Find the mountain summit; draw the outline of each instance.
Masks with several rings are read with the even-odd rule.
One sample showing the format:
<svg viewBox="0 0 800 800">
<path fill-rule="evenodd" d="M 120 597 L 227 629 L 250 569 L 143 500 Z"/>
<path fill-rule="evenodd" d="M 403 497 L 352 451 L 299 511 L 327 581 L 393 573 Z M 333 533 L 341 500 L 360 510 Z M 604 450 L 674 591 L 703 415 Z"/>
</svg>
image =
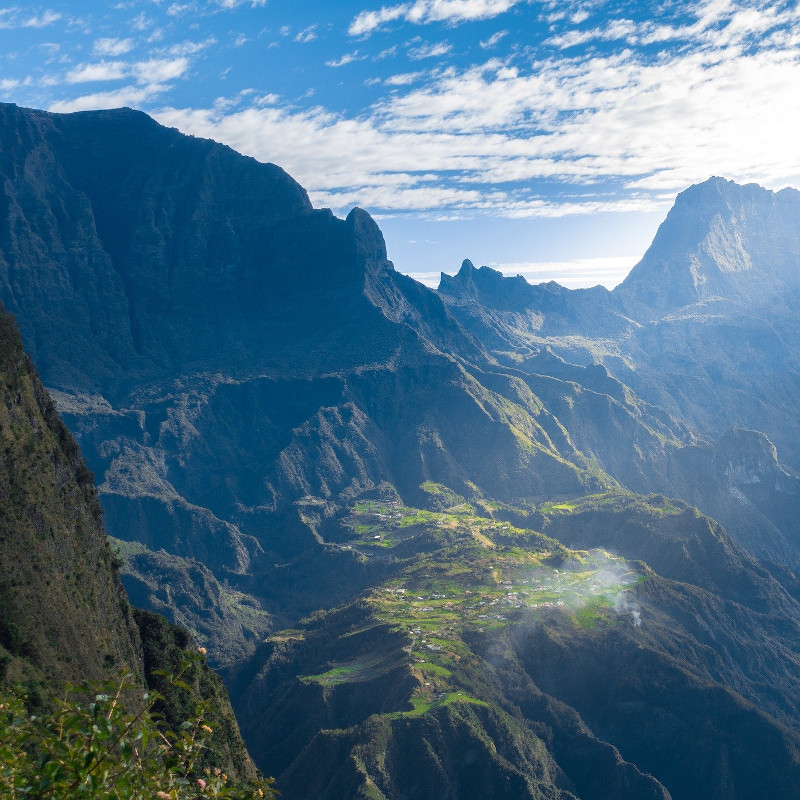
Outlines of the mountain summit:
<svg viewBox="0 0 800 800">
<path fill-rule="evenodd" d="M 728 300 L 750 304 L 764 304 L 788 293 L 795 295 L 800 289 L 800 192 L 791 188 L 774 193 L 755 184 L 741 185 L 716 177 L 683 191 L 659 229 L 650 248 L 614 293 L 620 299 L 664 311 L 711 300 Z"/>
</svg>

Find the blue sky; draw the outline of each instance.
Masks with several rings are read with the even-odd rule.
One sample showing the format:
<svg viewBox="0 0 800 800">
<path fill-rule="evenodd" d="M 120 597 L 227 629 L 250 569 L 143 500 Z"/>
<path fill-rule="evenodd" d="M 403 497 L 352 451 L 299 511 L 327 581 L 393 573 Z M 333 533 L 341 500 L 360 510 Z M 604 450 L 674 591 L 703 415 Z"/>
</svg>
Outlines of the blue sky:
<svg viewBox="0 0 800 800">
<path fill-rule="evenodd" d="M 259 159 L 280 164 L 307 188 L 314 203 L 342 215 L 358 204 L 378 218 L 397 269 L 435 285 L 439 271 L 455 272 L 463 257 L 538 281 L 553 278 L 568 286 L 617 283 L 643 253 L 679 190 L 713 175 L 779 188 L 800 185 L 800 7 L 797 2 L 746 0 L 623 2 L 592 0 L 411 0 L 404 2 L 289 0 L 127 0 L 97 3 L 75 1 L 0 6 L 0 100 L 62 112 L 129 105 L 185 132 L 214 138 Z"/>
</svg>

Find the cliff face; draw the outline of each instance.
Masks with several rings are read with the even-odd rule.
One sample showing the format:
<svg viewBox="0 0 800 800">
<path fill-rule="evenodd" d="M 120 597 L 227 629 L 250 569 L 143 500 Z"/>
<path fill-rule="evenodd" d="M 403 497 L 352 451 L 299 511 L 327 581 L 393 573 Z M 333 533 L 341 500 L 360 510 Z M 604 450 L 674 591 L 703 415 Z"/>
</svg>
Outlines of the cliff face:
<svg viewBox="0 0 800 800">
<path fill-rule="evenodd" d="M 535 286 L 465 262 L 455 278 L 443 276 L 439 291 L 454 316 L 499 359 L 533 376 L 553 376 L 647 409 L 649 429 L 659 431 L 650 415 L 666 414 L 684 423 L 697 435 L 694 441 L 683 435 L 675 448 L 662 449 L 638 430 L 621 447 L 620 426 L 605 426 L 602 439 L 615 441 L 604 454 L 602 443 L 588 439 L 579 424 L 569 422 L 569 411 L 549 400 L 552 395 L 539 393 L 571 433 L 581 452 L 594 454 L 600 464 L 623 484 L 639 491 L 665 491 L 692 503 L 722 522 L 748 550 L 775 563 L 800 566 L 800 529 L 796 523 L 800 500 L 794 471 L 800 467 L 800 425 L 791 410 L 800 391 L 800 330 L 797 323 L 800 279 L 800 192 L 788 189 L 775 193 L 754 185 L 741 186 L 717 177 L 681 192 L 643 259 L 612 293 L 599 288 L 573 291 L 551 284 Z M 641 463 L 640 453 L 649 453 L 650 465 Z M 578 415 L 584 420 L 590 417 L 582 407 Z"/>
<path fill-rule="evenodd" d="M 0 230 L 0 291 L 7 310 L 16 315 L 32 356 L 51 386 L 118 397 L 134 380 L 138 386 L 193 371 L 259 374 L 278 367 L 285 372 L 313 372 L 315 352 L 333 354 L 344 364 L 357 357 L 341 323 L 370 313 L 369 305 L 351 285 L 361 279 L 365 261 L 377 266 L 386 261 L 381 235 L 356 212 L 343 222 L 327 212 L 312 210 L 304 190 L 277 166 L 255 163 L 214 142 L 193 139 L 162 127 L 144 114 L 128 111 L 60 116 L 0 106 L 0 169 L 4 177 L 4 205 Z M 294 362 L 299 345 L 309 352 L 310 362 Z M 333 304 L 328 289 L 336 284 L 340 301 Z"/>
<path fill-rule="evenodd" d="M 139 653 L 139 638 L 101 522 L 101 513 L 92 478 L 70 433 L 65 429 L 25 352 L 11 317 L 0 309 L 0 553 L 0 627 L 5 681 L 19 679 L 30 666 L 51 680 L 70 681 L 100 678 L 129 668 L 143 678 Z"/>
<path fill-rule="evenodd" d="M 176 670 L 183 650 L 194 647 L 187 633 L 154 614 L 133 611 L 121 583 L 116 560 L 103 529 L 102 516 L 93 481 L 74 439 L 58 416 L 53 403 L 25 353 L 13 319 L 0 306 L 0 684 L 24 682 L 37 697 L 59 693 L 67 683 L 116 679 L 129 672 L 140 685 L 159 689 L 165 696 L 166 721 L 176 729 L 192 712 L 185 699 L 181 708 L 180 691 L 162 682 L 153 672 L 159 669 Z M 204 664 L 193 667 L 191 676 L 200 697 L 213 699 L 220 732 L 210 752 L 215 763 L 224 766 L 235 780 L 253 777 L 256 773 L 239 733 L 228 698 L 219 678 Z"/>
</svg>

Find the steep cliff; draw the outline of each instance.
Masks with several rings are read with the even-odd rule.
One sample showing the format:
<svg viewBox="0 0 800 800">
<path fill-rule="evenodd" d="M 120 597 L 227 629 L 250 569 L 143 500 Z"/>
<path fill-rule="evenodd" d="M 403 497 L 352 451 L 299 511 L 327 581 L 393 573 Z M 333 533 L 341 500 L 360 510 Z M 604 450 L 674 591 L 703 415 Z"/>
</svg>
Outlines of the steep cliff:
<svg viewBox="0 0 800 800">
<path fill-rule="evenodd" d="M 164 696 L 164 718 L 175 729 L 193 712 L 191 696 L 165 682 L 153 671 L 163 669 L 175 672 L 183 652 L 194 647 L 187 633 L 154 614 L 132 610 L 122 586 L 116 561 L 102 526 L 102 514 L 89 470 L 25 353 L 13 319 L 0 306 L 0 684 L 25 683 L 32 702 L 46 703 L 48 697 L 59 694 L 66 684 L 117 679 L 129 672 L 141 687 L 157 688 Z M 202 662 L 184 678 L 195 685 L 197 696 L 213 700 L 218 734 L 209 752 L 213 762 L 223 766 L 235 780 L 255 777 L 255 768 L 245 749 L 226 693 L 219 678 Z"/>
</svg>

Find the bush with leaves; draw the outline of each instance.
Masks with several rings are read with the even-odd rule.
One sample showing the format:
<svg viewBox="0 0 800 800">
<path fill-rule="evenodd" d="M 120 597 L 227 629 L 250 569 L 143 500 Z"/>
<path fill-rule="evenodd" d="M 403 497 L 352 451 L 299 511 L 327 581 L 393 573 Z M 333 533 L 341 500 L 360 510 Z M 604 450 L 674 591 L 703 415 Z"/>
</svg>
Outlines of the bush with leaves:
<svg viewBox="0 0 800 800">
<path fill-rule="evenodd" d="M 30 713 L 23 689 L 8 690 L 0 694 L 0 798 L 27 800 L 106 800 L 199 800 L 203 798 L 226 798 L 230 800 L 252 800 L 277 797 L 272 778 L 244 786 L 232 786 L 221 768 L 197 767 L 214 733 L 206 721 L 210 710 L 208 701 L 197 700 L 193 714 L 175 730 L 169 730 L 152 708 L 162 698 L 156 693 L 141 693 L 128 675 L 117 683 L 88 685 L 68 691 L 51 712 L 39 715 Z M 192 690 L 181 678 L 195 657 L 188 655 L 177 675 L 162 675 L 173 687 Z"/>
</svg>

